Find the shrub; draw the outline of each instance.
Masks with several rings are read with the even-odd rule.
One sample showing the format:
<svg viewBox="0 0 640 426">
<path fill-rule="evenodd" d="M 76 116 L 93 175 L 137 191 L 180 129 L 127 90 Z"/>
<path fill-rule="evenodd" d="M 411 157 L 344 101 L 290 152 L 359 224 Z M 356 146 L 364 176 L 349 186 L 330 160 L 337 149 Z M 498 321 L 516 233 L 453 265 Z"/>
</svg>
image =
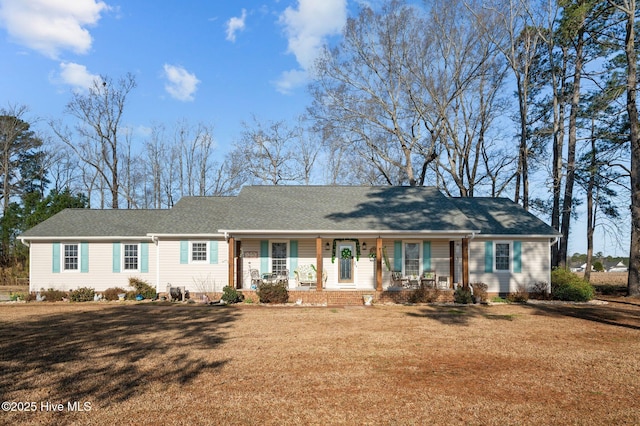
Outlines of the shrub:
<svg viewBox="0 0 640 426">
<path fill-rule="evenodd" d="M 141 295 L 145 299 L 154 299 L 156 296 L 156 289 L 146 282 L 138 278 L 132 277 L 129 280 L 129 285 L 135 289 L 135 294 L 133 298 L 134 300 L 136 295 Z"/>
<path fill-rule="evenodd" d="M 29 295 L 28 293 L 18 292 L 10 292 L 10 300 L 13 301 L 28 301 L 29 299 Z"/>
<path fill-rule="evenodd" d="M 44 296 L 46 301 L 52 302 L 61 301 L 66 298 L 68 298 L 68 296 L 67 292 L 53 289 L 43 290 L 42 288 L 40 292 L 42 297 L 43 296 Z"/>
<path fill-rule="evenodd" d="M 289 297 L 287 288 L 285 283 L 280 283 L 272 284 L 266 283 L 262 283 L 257 291 L 257 294 L 261 303 L 287 303 Z"/>
<path fill-rule="evenodd" d="M 130 290 L 132 291 L 127 291 L 125 295 L 125 300 L 136 300 L 136 297 L 138 293 L 134 290 Z"/>
<path fill-rule="evenodd" d="M 119 300 L 118 294 L 125 294 L 128 292 L 124 289 L 119 287 L 114 287 L 116 288 L 109 288 L 107 289 L 102 293 L 105 300 L 112 301 Z"/>
<path fill-rule="evenodd" d="M 550 298 L 549 287 L 548 283 L 543 281 L 538 281 L 534 283 L 529 292 L 530 298 L 540 300 L 547 300 Z"/>
<path fill-rule="evenodd" d="M 477 282 L 472 284 L 473 291 L 473 295 L 474 303 L 486 303 L 488 298 L 487 292 L 488 288 L 487 284 L 481 282 Z"/>
<path fill-rule="evenodd" d="M 84 302 L 93 301 L 95 293 L 94 289 L 86 287 L 82 287 L 84 288 L 79 288 L 70 292 L 69 297 L 71 301 L 76 302 Z"/>
<path fill-rule="evenodd" d="M 468 304 L 472 303 L 472 296 L 471 292 L 469 288 L 462 287 L 458 287 L 454 292 L 454 302 L 457 303 L 464 304 Z"/>
<path fill-rule="evenodd" d="M 587 282 L 575 274 L 565 269 L 554 269 L 551 275 L 552 297 L 558 300 L 583 302 L 591 300 L 594 296 L 594 288 Z"/>
<path fill-rule="evenodd" d="M 436 302 L 440 294 L 439 289 L 430 288 L 422 286 L 417 289 L 410 295 L 408 299 L 409 303 L 431 303 Z"/>
<path fill-rule="evenodd" d="M 242 301 L 243 299 L 243 295 L 234 288 L 230 286 L 226 286 L 224 287 L 223 288 L 223 294 L 221 298 L 221 300 L 227 303 L 227 304 L 238 303 Z"/>
<path fill-rule="evenodd" d="M 529 299 L 529 293 L 527 289 L 524 285 L 520 284 L 515 292 L 512 292 L 507 295 L 507 300 L 512 303 L 526 303 Z"/>
</svg>

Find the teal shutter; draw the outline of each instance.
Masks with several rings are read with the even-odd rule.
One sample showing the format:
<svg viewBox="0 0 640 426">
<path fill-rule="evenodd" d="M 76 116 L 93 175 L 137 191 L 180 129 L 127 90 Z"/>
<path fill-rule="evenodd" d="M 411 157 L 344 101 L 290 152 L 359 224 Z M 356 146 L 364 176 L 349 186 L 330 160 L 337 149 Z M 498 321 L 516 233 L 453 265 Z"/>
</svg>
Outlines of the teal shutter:
<svg viewBox="0 0 640 426">
<path fill-rule="evenodd" d="M 89 246 L 87 242 L 84 242 L 80 243 L 80 263 L 81 261 L 80 269 L 81 273 L 85 273 L 89 272 L 89 252 L 88 248 Z"/>
<path fill-rule="evenodd" d="M 268 240 L 261 240 L 260 243 L 260 256 L 261 264 L 260 262 L 261 268 L 260 272 L 263 273 L 269 272 L 268 257 L 269 244 Z"/>
<path fill-rule="evenodd" d="M 140 245 L 140 272 L 143 273 L 148 273 L 149 271 L 148 267 L 149 259 L 149 243 L 147 242 L 141 242 Z"/>
<path fill-rule="evenodd" d="M 209 249 L 210 251 L 209 256 L 210 264 L 217 264 L 218 262 L 218 256 L 219 258 L 218 251 L 219 247 L 218 246 L 218 241 L 210 241 L 209 244 Z"/>
<path fill-rule="evenodd" d="M 431 242 L 429 241 L 423 241 L 423 271 L 429 271 L 432 269 L 431 260 Z"/>
<path fill-rule="evenodd" d="M 294 272 L 298 267 L 298 241 L 296 240 L 291 240 L 290 243 L 290 269 L 289 274 L 290 278 L 294 278 Z"/>
<path fill-rule="evenodd" d="M 494 272 L 493 271 L 493 241 L 486 241 L 485 244 L 485 272 L 490 273 Z"/>
<path fill-rule="evenodd" d="M 516 273 L 520 273 L 522 272 L 521 249 L 521 241 L 514 241 L 513 244 L 513 272 Z"/>
<path fill-rule="evenodd" d="M 60 259 L 60 243 L 56 242 L 55 241 L 52 245 L 52 272 L 55 273 L 60 273 L 61 260 Z"/>
<path fill-rule="evenodd" d="M 114 273 L 119 273 L 121 269 L 120 263 L 121 261 L 121 243 L 119 242 L 114 242 L 113 244 L 112 253 L 113 251 L 112 261 L 113 269 L 112 269 Z"/>
<path fill-rule="evenodd" d="M 187 264 L 188 262 L 189 245 L 188 241 L 180 241 L 180 263 L 183 264 Z"/>
<path fill-rule="evenodd" d="M 402 241 L 394 241 L 394 271 L 402 271 Z"/>
</svg>

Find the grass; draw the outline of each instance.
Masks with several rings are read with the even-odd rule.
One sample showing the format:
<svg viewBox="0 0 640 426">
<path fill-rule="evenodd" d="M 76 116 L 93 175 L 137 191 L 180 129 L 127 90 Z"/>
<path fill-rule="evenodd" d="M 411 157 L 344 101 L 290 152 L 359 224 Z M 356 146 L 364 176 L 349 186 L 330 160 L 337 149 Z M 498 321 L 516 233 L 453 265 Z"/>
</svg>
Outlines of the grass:
<svg viewBox="0 0 640 426">
<path fill-rule="evenodd" d="M 0 305 L 0 391 L 4 401 L 29 401 L 59 403 L 90 402 L 90 412 L 10 412 L 0 415 L 0 424 L 203 424 L 515 424 L 640 424 L 640 302 L 632 299 L 613 299 L 607 304 L 549 304 L 474 306 L 377 306 L 359 309 L 308 307 L 272 307 L 244 304 L 222 307 L 196 305 L 136 303 L 37 303 Z"/>
</svg>

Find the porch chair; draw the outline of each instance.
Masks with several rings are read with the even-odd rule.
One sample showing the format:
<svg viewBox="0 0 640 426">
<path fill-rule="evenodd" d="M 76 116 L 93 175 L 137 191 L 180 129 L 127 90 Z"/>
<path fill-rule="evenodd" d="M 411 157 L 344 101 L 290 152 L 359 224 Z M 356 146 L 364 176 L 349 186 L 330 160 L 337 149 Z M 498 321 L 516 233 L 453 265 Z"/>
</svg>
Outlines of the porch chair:
<svg viewBox="0 0 640 426">
<path fill-rule="evenodd" d="M 449 277 L 447 276 L 438 276 L 437 279 L 437 288 L 440 289 L 448 289 L 449 287 Z"/>
<path fill-rule="evenodd" d="M 424 271 L 420 278 L 420 285 L 424 287 L 430 288 L 434 288 L 436 285 L 436 276 L 435 271 Z"/>
<path fill-rule="evenodd" d="M 409 281 L 408 277 L 404 276 L 403 276 L 401 271 L 392 271 L 391 278 L 393 287 L 401 287 L 405 288 L 409 286 Z"/>
<path fill-rule="evenodd" d="M 276 283 L 281 284 L 285 284 L 288 286 L 289 273 L 289 269 L 285 269 L 280 272 L 276 274 L 275 281 Z"/>
<path fill-rule="evenodd" d="M 259 271 L 256 269 L 250 269 L 251 283 L 251 289 L 257 289 L 262 283 L 262 279 L 261 279 Z"/>
</svg>

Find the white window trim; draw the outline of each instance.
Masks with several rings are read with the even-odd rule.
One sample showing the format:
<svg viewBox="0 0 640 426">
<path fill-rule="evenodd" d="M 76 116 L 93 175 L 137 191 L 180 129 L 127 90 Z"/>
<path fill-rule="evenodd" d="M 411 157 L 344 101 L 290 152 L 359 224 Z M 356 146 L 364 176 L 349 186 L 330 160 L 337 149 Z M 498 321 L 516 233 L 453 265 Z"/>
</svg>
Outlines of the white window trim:
<svg viewBox="0 0 640 426">
<path fill-rule="evenodd" d="M 210 252 L 209 241 L 203 240 L 190 240 L 189 243 L 188 264 L 205 264 L 209 263 Z M 206 249 L 205 250 L 205 260 L 193 260 L 193 245 L 197 243 L 198 244 L 205 244 Z"/>
<path fill-rule="evenodd" d="M 273 269 L 273 260 L 272 251 L 273 243 L 286 243 L 286 268 L 291 275 L 290 260 L 290 240 L 269 240 L 268 255 L 268 268 L 271 272 Z"/>
<path fill-rule="evenodd" d="M 80 273 L 82 265 L 81 244 L 78 242 L 68 242 L 66 243 L 61 243 L 60 267 L 60 271 L 64 273 Z M 65 266 L 66 250 L 66 246 L 70 246 L 73 245 L 77 246 L 78 260 L 76 269 L 66 269 Z"/>
<path fill-rule="evenodd" d="M 493 254 L 493 263 L 494 273 L 502 274 L 511 273 L 513 269 L 513 241 L 494 241 Z M 497 264 L 497 258 L 498 260 L 497 251 L 497 245 L 501 245 L 500 244 L 509 246 L 509 252 L 508 269 L 498 269 Z"/>
<path fill-rule="evenodd" d="M 421 271 L 423 271 L 423 263 L 424 259 L 423 246 L 423 240 L 402 240 L 402 275 L 407 277 L 405 268 L 406 266 L 406 256 L 405 249 L 407 243 L 414 244 L 418 244 L 419 250 L 419 276 L 421 275 Z"/>
<path fill-rule="evenodd" d="M 139 272 L 141 263 L 141 244 L 138 242 L 122 242 L 121 245 L 121 266 L 120 270 L 125 273 L 134 272 Z M 125 256 L 125 245 L 137 245 L 137 269 L 126 269 Z"/>
</svg>

